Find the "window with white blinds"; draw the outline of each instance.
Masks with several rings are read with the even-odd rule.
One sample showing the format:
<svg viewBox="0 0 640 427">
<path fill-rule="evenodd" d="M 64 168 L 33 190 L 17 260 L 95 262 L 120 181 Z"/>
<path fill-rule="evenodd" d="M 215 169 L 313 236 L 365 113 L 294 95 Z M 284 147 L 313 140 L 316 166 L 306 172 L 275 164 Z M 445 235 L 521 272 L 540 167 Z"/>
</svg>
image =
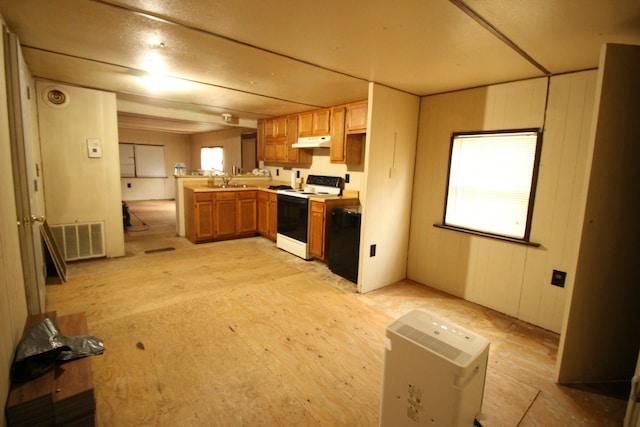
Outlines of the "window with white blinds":
<svg viewBox="0 0 640 427">
<path fill-rule="evenodd" d="M 444 225 L 516 239 L 528 241 L 530 228 L 530 215 L 532 211 L 541 139 L 541 132 L 537 129 L 471 133 L 456 133 L 452 135 L 450 166 L 444 220 Z"/>
</svg>

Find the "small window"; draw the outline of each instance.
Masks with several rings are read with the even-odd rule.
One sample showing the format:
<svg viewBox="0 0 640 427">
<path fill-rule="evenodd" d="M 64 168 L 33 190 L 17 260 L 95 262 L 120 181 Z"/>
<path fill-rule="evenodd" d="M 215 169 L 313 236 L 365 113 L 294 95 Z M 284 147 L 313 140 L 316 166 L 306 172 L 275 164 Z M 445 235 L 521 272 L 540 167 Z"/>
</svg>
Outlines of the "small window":
<svg viewBox="0 0 640 427">
<path fill-rule="evenodd" d="M 201 169 L 207 171 L 212 170 L 220 172 L 223 172 L 223 147 L 201 147 Z"/>
<path fill-rule="evenodd" d="M 539 129 L 467 133 L 453 133 L 451 143 L 450 165 L 444 219 L 444 226 L 528 242 L 541 144 L 541 133 Z"/>
</svg>

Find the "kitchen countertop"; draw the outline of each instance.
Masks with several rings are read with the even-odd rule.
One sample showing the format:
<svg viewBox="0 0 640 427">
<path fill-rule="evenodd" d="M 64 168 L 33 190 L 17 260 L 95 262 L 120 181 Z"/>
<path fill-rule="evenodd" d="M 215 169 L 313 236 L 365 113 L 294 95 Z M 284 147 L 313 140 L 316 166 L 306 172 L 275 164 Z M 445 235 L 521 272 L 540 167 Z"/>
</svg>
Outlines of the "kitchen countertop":
<svg viewBox="0 0 640 427">
<path fill-rule="evenodd" d="M 247 187 L 210 187 L 206 185 L 198 184 L 194 185 L 185 185 L 185 187 L 195 192 L 213 192 L 236 191 L 248 191 L 255 190 L 273 193 L 277 193 L 277 190 L 269 189 L 268 186 L 273 184 L 268 184 L 265 186 L 259 186 L 251 184 L 247 184 Z M 359 197 L 359 192 L 354 190 L 344 190 L 342 195 L 330 196 L 311 196 L 308 200 L 321 202 L 333 200 L 355 199 L 356 201 Z"/>
</svg>

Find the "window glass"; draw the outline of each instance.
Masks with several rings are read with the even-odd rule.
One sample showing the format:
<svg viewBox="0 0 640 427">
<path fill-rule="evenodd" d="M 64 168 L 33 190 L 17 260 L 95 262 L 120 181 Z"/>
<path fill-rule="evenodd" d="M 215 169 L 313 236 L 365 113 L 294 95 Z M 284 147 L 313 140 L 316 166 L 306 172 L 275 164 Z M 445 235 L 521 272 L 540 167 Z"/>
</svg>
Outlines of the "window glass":
<svg viewBox="0 0 640 427">
<path fill-rule="evenodd" d="M 223 172 L 223 147 L 201 147 L 201 169 L 206 171 L 213 170 L 219 172 Z"/>
<path fill-rule="evenodd" d="M 519 239 L 528 240 L 533 198 L 540 140 L 540 131 L 536 130 L 527 130 L 472 133 L 458 133 L 452 135 L 451 158 L 444 221 L 445 225 Z"/>
</svg>

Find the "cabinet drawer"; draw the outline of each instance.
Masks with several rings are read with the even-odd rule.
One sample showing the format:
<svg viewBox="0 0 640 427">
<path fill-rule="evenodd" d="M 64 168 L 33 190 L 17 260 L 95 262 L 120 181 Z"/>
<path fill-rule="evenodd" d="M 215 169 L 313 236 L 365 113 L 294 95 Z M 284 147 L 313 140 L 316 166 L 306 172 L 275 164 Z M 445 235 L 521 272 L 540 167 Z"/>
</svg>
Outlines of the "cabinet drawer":
<svg viewBox="0 0 640 427">
<path fill-rule="evenodd" d="M 251 190 L 247 191 L 241 191 L 237 192 L 237 199 L 239 200 L 252 199 L 256 199 L 257 197 L 257 191 Z"/>
<path fill-rule="evenodd" d="M 235 200 L 236 198 L 236 192 L 234 191 L 222 191 L 220 192 L 216 192 L 215 195 L 215 199 L 218 200 Z"/>
<path fill-rule="evenodd" d="M 197 192 L 199 193 L 194 193 L 195 195 L 195 200 L 196 202 L 205 201 L 209 201 L 213 200 L 213 193 L 211 192 Z"/>
<path fill-rule="evenodd" d="M 313 201 L 310 205 L 311 207 L 311 211 L 314 212 L 324 213 L 325 211 L 325 203 Z"/>
<path fill-rule="evenodd" d="M 257 199 L 262 201 L 266 201 L 269 200 L 269 194 L 271 194 L 264 191 L 258 191 L 257 194 Z"/>
</svg>

